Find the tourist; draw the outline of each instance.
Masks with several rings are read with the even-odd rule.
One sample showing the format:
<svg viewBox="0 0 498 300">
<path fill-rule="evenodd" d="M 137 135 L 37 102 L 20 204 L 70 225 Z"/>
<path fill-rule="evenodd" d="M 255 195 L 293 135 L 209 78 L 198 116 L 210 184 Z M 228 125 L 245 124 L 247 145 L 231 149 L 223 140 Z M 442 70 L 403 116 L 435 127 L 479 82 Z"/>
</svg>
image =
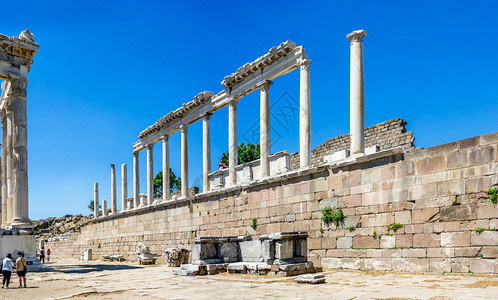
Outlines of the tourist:
<svg viewBox="0 0 498 300">
<path fill-rule="evenodd" d="M 17 274 L 19 278 L 19 288 L 22 288 L 22 284 L 24 281 L 24 285 L 25 289 L 27 287 L 26 282 L 26 276 L 25 278 L 26 271 L 26 267 L 27 263 L 25 258 L 23 257 L 23 253 L 20 251 L 17 252 L 18 257 L 16 261 L 16 268 Z"/>
<path fill-rule="evenodd" d="M 44 247 L 41 247 L 40 252 L 40 257 L 39 255 L 40 262 L 45 263 L 45 252 Z"/>
<path fill-rule="evenodd" d="M 47 250 L 46 256 L 47 258 L 47 263 L 51 262 L 50 261 L 50 259 L 51 251 L 49 247 Z"/>
<path fill-rule="evenodd" d="M 225 158 L 222 158 L 220 162 L 219 163 L 219 170 L 223 170 L 223 169 L 227 168 L 227 166 L 225 162 Z"/>
<path fill-rule="evenodd" d="M 2 288 L 6 287 L 7 289 L 9 286 L 10 280 L 13 267 L 12 255 L 9 252 L 6 257 L 3 261 L 2 265 L 2 269 L 3 279 Z"/>
</svg>

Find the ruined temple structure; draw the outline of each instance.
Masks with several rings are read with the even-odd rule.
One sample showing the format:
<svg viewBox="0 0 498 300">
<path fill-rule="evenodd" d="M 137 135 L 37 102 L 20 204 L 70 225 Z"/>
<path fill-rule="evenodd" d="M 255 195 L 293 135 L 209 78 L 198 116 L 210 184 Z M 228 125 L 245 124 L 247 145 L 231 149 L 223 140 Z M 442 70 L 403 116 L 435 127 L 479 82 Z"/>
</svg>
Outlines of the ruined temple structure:
<svg viewBox="0 0 498 300">
<path fill-rule="evenodd" d="M 5 256 L 9 252 L 22 249 L 27 257 L 34 257 L 36 253 L 35 241 L 31 231 L 32 227 L 28 215 L 27 131 L 27 77 L 39 46 L 34 41 L 34 36 L 29 30 L 25 30 L 17 37 L 10 37 L 0 34 L 0 78 L 3 82 L 1 86 L 2 91 L 1 95 L 0 112 L 2 138 L 1 143 L 2 147 L 1 156 L 1 229 L 2 237 L 0 243 L 1 257 Z"/>
<path fill-rule="evenodd" d="M 270 49 L 266 54 L 243 66 L 222 80 L 223 90 L 217 93 L 206 91 L 200 93 L 141 132 L 133 146 L 133 195 L 128 199 L 126 165 L 121 166 L 122 210 L 117 210 L 116 169 L 111 165 L 111 213 L 100 212 L 98 182 L 94 185 L 95 198 L 95 215 L 81 230 L 62 239 L 49 241 L 50 247 L 57 247 L 60 256 L 73 256 L 91 248 L 96 258 L 106 255 L 123 255 L 125 259 L 136 260 L 135 248 L 140 243 L 147 245 L 151 254 L 161 254 L 167 249 L 187 249 L 192 251 L 192 260 L 178 273 L 215 272 L 221 270 L 301 273 L 312 268 L 330 269 L 334 268 L 413 272 L 457 272 L 496 273 L 498 269 L 498 208 L 486 192 L 498 185 L 498 132 L 492 133 L 425 149 L 415 148 L 413 134 L 405 129 L 406 122 L 398 118 L 365 128 L 363 58 L 363 46 L 366 30 L 356 30 L 347 35 L 350 46 L 350 132 L 328 140 L 311 150 L 310 95 L 310 60 L 304 48 L 288 41 Z M 299 110 L 299 153 L 289 154 L 287 150 L 271 154 L 270 135 L 270 92 L 272 84 L 278 84 L 278 77 L 296 70 L 300 75 Z M 237 103 L 251 92 L 260 92 L 260 131 L 261 159 L 241 165 L 237 165 Z M 169 172 L 169 137 L 176 132 L 181 133 L 181 166 L 182 186 L 180 195 L 169 195 L 169 177 L 165 176 L 163 198 L 153 198 L 153 148 L 158 142 L 162 144 L 163 175 Z M 229 168 L 211 172 L 210 149 L 210 117 L 224 106 L 228 106 Z M 188 182 L 188 129 L 191 124 L 203 120 L 203 192 L 190 192 Z M 146 150 L 147 161 L 146 193 L 140 193 L 139 170 L 139 152 Z M 158 264 L 173 256 L 168 254 L 157 258 Z"/>
</svg>

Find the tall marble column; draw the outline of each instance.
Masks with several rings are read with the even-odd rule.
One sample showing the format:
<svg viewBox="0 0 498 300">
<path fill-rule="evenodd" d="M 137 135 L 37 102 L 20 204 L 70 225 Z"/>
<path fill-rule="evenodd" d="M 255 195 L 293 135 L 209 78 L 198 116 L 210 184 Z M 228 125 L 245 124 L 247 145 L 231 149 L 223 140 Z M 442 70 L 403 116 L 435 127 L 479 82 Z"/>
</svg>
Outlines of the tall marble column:
<svg viewBox="0 0 498 300">
<path fill-rule="evenodd" d="M 169 153 L 169 136 L 165 135 L 163 139 L 163 157 L 162 155 L 163 161 L 162 160 L 163 169 L 163 201 L 166 201 L 170 199 L 170 174 Z"/>
<path fill-rule="evenodd" d="M 188 196 L 188 126 L 186 125 L 182 125 L 181 128 L 181 195 L 184 196 Z"/>
<path fill-rule="evenodd" d="M 310 68 L 311 60 L 305 59 L 300 62 L 300 133 L 300 166 L 301 168 L 310 166 L 311 162 L 311 126 L 310 91 Z"/>
<path fill-rule="evenodd" d="M 237 130 L 237 104 L 240 99 L 233 99 L 229 104 L 229 148 L 229 185 L 233 186 L 237 185 L 237 180 L 236 167 L 238 164 L 238 153 Z"/>
<path fill-rule="evenodd" d="M 153 203 L 154 199 L 154 186 L 153 182 L 154 178 L 153 163 L 153 144 L 149 144 L 147 147 L 147 205 L 151 205 Z"/>
<path fill-rule="evenodd" d="M 6 178 L 6 182 L 7 204 L 7 218 L 5 223 L 7 228 L 10 228 L 11 226 L 13 215 L 13 184 L 12 175 L 13 177 L 12 158 L 13 154 L 12 149 L 12 136 L 13 132 L 12 128 L 13 120 L 13 116 L 10 105 L 7 105 L 6 114 L 7 121 L 6 126 L 6 141 L 5 145 L 6 157 L 6 172 L 5 170 Z"/>
<path fill-rule="evenodd" d="M 210 127 L 210 118 L 212 114 L 208 113 L 203 117 L 203 192 L 206 192 L 210 190 L 210 184 L 208 176 L 211 171 L 211 150 Z"/>
<path fill-rule="evenodd" d="M 99 189 L 98 184 L 96 181 L 94 184 L 94 218 L 98 218 L 99 216 Z"/>
<path fill-rule="evenodd" d="M 16 79 L 11 81 L 11 87 L 10 91 L 12 99 L 13 122 L 12 146 L 13 153 L 12 158 L 13 192 L 13 216 L 11 226 L 14 228 L 32 228 L 28 215 L 28 169 L 27 160 L 27 123 L 26 96 L 27 80 Z"/>
<path fill-rule="evenodd" d="M 117 211 L 117 195 L 116 176 L 116 172 L 115 165 L 113 164 L 111 164 L 111 211 L 112 213 L 116 213 Z"/>
<path fill-rule="evenodd" d="M 1 192 L 2 201 L 1 199 L 2 217 L 1 228 L 6 228 L 7 216 L 7 202 L 8 198 L 7 189 L 7 177 L 6 170 L 7 172 L 6 164 L 7 158 L 6 160 L 7 154 L 6 144 L 7 138 L 7 125 L 6 114 L 4 110 L 0 111 L 1 123 L 2 138 L 1 143 Z"/>
<path fill-rule="evenodd" d="M 127 209 L 127 166 L 126 164 L 122 164 L 121 169 L 121 181 L 122 201 L 122 211 L 128 210 Z"/>
<path fill-rule="evenodd" d="M 351 154 L 363 153 L 365 146 L 365 137 L 364 130 L 365 126 L 364 117 L 364 79 L 363 56 L 363 37 L 368 34 L 365 30 L 357 30 L 348 34 L 347 37 L 350 42 L 350 124 Z"/>
<path fill-rule="evenodd" d="M 270 176 L 270 165 L 269 161 L 270 151 L 270 109 L 269 105 L 270 101 L 270 85 L 273 83 L 270 81 L 265 81 L 259 85 L 260 91 L 260 159 L 261 173 L 262 177 L 266 177 Z"/>
<path fill-rule="evenodd" d="M 137 208 L 140 206 L 140 200 L 139 196 L 140 190 L 139 167 L 139 151 L 135 151 L 137 152 L 133 152 L 133 189 L 134 207 Z"/>
<path fill-rule="evenodd" d="M 102 202 L 102 216 L 106 216 L 108 215 L 107 212 L 107 202 L 108 201 L 104 200 Z"/>
</svg>

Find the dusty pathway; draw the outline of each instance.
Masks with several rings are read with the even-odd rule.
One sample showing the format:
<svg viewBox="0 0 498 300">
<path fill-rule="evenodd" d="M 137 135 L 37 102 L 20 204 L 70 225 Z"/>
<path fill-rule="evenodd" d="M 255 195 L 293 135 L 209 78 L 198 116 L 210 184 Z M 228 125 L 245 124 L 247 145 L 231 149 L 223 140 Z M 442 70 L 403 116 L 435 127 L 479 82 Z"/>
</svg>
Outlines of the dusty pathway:
<svg viewBox="0 0 498 300">
<path fill-rule="evenodd" d="M 140 266 L 133 264 L 100 262 L 102 261 L 86 262 L 71 260 L 50 263 L 52 270 L 44 272 L 32 272 L 28 274 L 28 288 L 18 289 L 17 277 L 13 277 L 10 289 L 0 290 L 0 299 L 135 299 L 140 297 L 147 299 L 268 299 L 276 298 L 285 299 L 452 299 L 498 299 L 498 276 L 449 275 L 420 275 L 337 271 L 325 272 L 327 283 L 319 285 L 297 285 L 293 277 L 285 278 L 270 276 L 260 276 L 225 274 L 197 277 L 180 277 L 172 275 L 172 268 L 161 266 Z"/>
</svg>

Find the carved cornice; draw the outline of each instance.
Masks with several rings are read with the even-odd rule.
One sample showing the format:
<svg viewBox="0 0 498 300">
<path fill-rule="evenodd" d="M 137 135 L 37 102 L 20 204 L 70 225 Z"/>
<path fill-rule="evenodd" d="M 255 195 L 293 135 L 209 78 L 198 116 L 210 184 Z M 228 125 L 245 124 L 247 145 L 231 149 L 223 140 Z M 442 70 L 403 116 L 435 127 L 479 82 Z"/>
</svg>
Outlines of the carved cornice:
<svg viewBox="0 0 498 300">
<path fill-rule="evenodd" d="M 39 45 L 34 42 L 34 36 L 29 30 L 25 30 L 17 37 L 11 37 L 0 34 L 0 60 L 14 61 L 13 58 L 8 56 L 19 57 L 24 59 L 28 62 L 25 64 L 29 67 L 32 65 L 33 59 L 37 52 L 39 47 Z"/>
<path fill-rule="evenodd" d="M 270 88 L 270 87 L 273 83 L 272 81 L 268 80 L 261 82 L 256 85 L 256 87 L 262 91 L 268 92 Z"/>
<path fill-rule="evenodd" d="M 350 33 L 346 36 L 348 40 L 350 40 L 351 44 L 353 42 L 361 42 L 363 41 L 363 37 L 367 35 L 367 31 L 363 30 L 357 30 Z"/>
<path fill-rule="evenodd" d="M 287 41 L 277 46 L 269 49 L 268 53 L 260 57 L 251 63 L 247 63 L 241 67 L 234 73 L 230 75 L 225 77 L 221 84 L 223 87 L 229 88 L 243 81 L 247 77 L 256 72 L 263 69 L 267 66 L 272 64 L 277 61 L 286 56 L 298 46 L 293 41 Z"/>
<path fill-rule="evenodd" d="M 213 92 L 206 91 L 200 93 L 194 97 L 192 101 L 185 103 L 179 108 L 167 114 L 160 119 L 158 121 L 141 132 L 138 137 L 141 139 L 159 130 L 175 120 L 180 118 L 197 107 L 210 100 L 214 96 Z"/>
</svg>

